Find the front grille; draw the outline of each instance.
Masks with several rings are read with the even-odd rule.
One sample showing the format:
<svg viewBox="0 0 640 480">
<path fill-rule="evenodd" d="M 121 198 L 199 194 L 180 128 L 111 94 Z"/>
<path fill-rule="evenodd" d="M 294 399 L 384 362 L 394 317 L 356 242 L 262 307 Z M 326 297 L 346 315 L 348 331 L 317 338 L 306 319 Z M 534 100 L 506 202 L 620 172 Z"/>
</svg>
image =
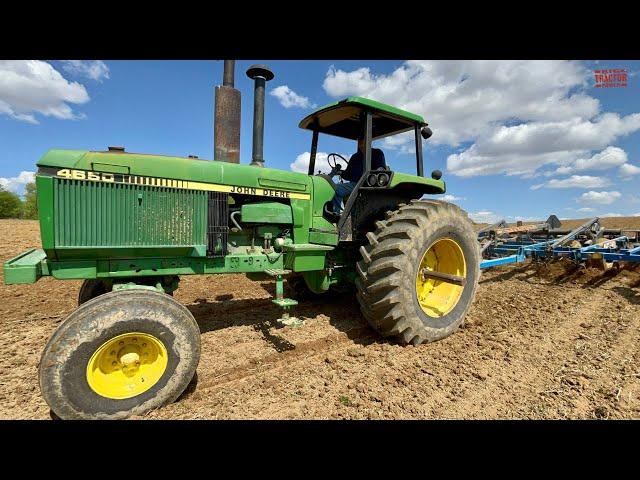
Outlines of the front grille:
<svg viewBox="0 0 640 480">
<path fill-rule="evenodd" d="M 207 205 L 207 192 L 184 190 L 161 187 L 94 182 L 80 180 L 54 179 L 54 226 L 56 247 L 192 247 L 205 244 Z"/>
<path fill-rule="evenodd" d="M 207 250 L 207 257 L 221 257 L 227 255 L 227 246 L 229 229 L 228 224 L 229 213 L 228 204 L 228 193 L 208 192 L 208 199 Z"/>
</svg>

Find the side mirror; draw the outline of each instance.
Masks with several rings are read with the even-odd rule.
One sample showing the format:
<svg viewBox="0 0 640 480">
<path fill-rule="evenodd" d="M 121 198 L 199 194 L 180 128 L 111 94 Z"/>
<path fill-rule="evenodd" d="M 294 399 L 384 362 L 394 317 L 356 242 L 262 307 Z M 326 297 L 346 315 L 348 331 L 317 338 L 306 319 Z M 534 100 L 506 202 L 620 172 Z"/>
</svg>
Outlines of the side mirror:
<svg viewBox="0 0 640 480">
<path fill-rule="evenodd" d="M 428 127 L 426 126 L 421 129 L 421 134 L 423 138 L 425 140 L 431 137 L 433 133 L 431 129 Z"/>
</svg>

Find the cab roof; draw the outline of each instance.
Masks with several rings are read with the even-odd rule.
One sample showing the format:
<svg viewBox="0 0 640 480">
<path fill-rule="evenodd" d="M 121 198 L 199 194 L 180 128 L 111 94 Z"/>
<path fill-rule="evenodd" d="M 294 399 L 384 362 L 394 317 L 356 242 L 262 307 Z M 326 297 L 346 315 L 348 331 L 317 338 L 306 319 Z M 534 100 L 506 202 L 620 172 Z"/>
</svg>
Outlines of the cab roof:
<svg viewBox="0 0 640 480">
<path fill-rule="evenodd" d="M 367 110 L 372 112 L 372 140 L 415 129 L 417 123 L 419 127 L 427 125 L 422 116 L 408 112 L 386 104 L 362 97 L 349 97 L 343 100 L 326 105 L 304 118 L 299 124 L 300 128 L 311 130 L 318 130 L 318 132 L 354 140 L 358 139 L 362 134 L 362 124 L 360 116 L 361 112 Z"/>
</svg>

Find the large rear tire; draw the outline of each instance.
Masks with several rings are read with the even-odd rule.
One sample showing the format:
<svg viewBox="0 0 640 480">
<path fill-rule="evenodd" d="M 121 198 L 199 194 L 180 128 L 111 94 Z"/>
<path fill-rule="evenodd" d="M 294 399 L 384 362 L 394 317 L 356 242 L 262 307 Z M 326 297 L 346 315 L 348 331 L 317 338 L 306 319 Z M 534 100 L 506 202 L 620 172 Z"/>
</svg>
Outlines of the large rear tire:
<svg viewBox="0 0 640 480">
<path fill-rule="evenodd" d="M 42 395 L 55 414 L 62 419 L 119 419 L 142 414 L 176 400 L 185 389 L 195 374 L 200 355 L 200 330 L 190 311 L 167 295 L 145 290 L 126 290 L 104 294 L 85 303 L 72 313 L 54 333 L 44 349 L 39 368 L 39 378 Z"/>
<path fill-rule="evenodd" d="M 479 277 L 479 248 L 473 228 L 465 213 L 458 206 L 438 201 L 413 201 L 388 214 L 386 220 L 376 222 L 376 230 L 367 234 L 369 243 L 360 249 L 362 260 L 357 263 L 357 296 L 363 314 L 373 328 L 386 337 L 395 337 L 402 343 L 417 344 L 439 340 L 448 336 L 459 328 L 473 300 Z M 429 271 L 462 278 L 464 286 L 431 277 L 425 278 Z"/>
<path fill-rule="evenodd" d="M 287 277 L 287 284 L 291 297 L 299 301 L 304 301 L 308 300 L 312 301 L 324 299 L 328 298 L 328 292 L 319 294 L 310 290 L 301 274 L 293 274 Z"/>
</svg>

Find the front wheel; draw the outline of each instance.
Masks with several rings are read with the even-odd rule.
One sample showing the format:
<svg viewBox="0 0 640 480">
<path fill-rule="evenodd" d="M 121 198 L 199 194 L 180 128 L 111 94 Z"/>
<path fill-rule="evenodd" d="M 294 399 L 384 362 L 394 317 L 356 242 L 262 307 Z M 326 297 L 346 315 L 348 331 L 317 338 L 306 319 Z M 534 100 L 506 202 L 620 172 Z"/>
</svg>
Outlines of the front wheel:
<svg viewBox="0 0 640 480">
<path fill-rule="evenodd" d="M 374 329 L 384 336 L 397 337 L 401 343 L 417 344 L 439 340 L 453 333 L 461 325 L 474 297 L 479 277 L 479 248 L 473 228 L 465 213 L 455 205 L 438 201 L 412 201 L 389 215 L 386 221 L 376 222 L 377 230 L 366 235 L 370 243 L 360 248 L 362 260 L 357 263 L 357 296 L 363 314 Z"/>
<path fill-rule="evenodd" d="M 54 413 L 62 419 L 119 419 L 142 414 L 176 400 L 194 376 L 200 356 L 200 333 L 197 323 L 188 309 L 167 295 L 145 290 L 127 290 L 107 293 L 84 303 L 61 324 L 45 347 L 40 363 L 39 378 L 42 395 Z"/>
</svg>

